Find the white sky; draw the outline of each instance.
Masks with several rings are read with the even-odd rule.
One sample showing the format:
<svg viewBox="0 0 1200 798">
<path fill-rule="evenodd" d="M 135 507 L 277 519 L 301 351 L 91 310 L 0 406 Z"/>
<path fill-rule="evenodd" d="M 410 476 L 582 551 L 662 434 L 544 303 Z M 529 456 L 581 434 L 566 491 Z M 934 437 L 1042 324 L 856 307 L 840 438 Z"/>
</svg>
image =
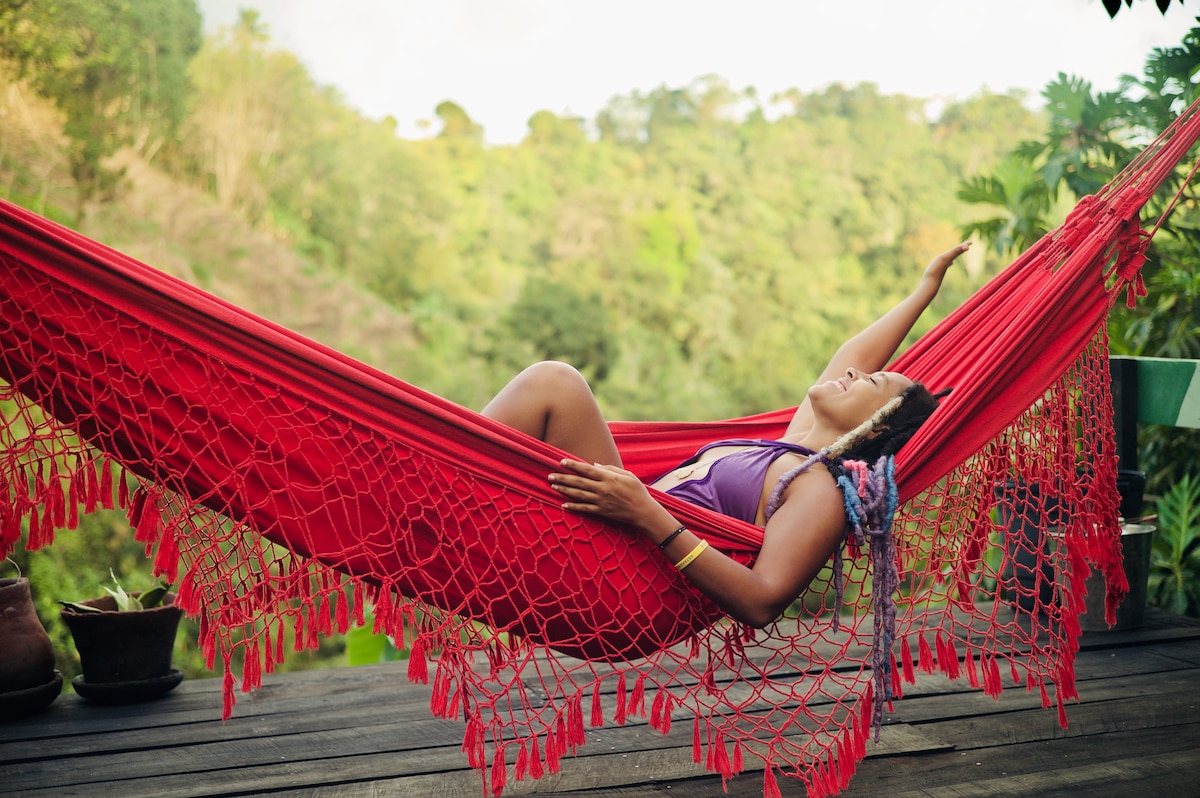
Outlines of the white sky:
<svg viewBox="0 0 1200 798">
<path fill-rule="evenodd" d="M 1035 96 L 1061 71 L 1090 80 L 1096 90 L 1113 90 L 1121 73 L 1139 75 L 1152 48 L 1177 46 L 1200 14 L 1200 0 L 1174 1 L 1164 17 L 1151 0 L 1137 0 L 1111 20 L 1097 0 L 602 0 L 198 0 L 208 34 L 235 22 L 240 8 L 258 9 L 274 44 L 299 56 L 318 84 L 337 87 L 350 105 L 371 118 L 396 117 L 402 137 L 422 136 L 421 120 L 433 120 L 435 106 L 452 99 L 483 127 L 490 144 L 513 144 L 525 136 L 527 120 L 539 109 L 591 119 L 615 96 L 660 87 L 683 88 L 702 75 L 718 74 L 737 91 L 753 85 L 762 99 L 790 87 L 809 92 L 834 83 L 875 82 L 883 92 L 932 99 L 964 99 L 985 87 L 996 93 L 1023 87 Z"/>
</svg>

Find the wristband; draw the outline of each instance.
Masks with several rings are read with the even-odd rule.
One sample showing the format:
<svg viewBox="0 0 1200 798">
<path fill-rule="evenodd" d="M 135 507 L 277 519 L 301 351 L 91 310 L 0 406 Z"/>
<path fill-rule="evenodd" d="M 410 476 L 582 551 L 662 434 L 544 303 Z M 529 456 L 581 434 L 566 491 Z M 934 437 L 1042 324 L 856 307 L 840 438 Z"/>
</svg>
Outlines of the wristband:
<svg viewBox="0 0 1200 798">
<path fill-rule="evenodd" d="M 702 539 L 696 547 L 679 561 L 674 565 L 677 570 L 682 571 L 686 568 L 704 551 L 709 547 L 709 543 Z"/>
<path fill-rule="evenodd" d="M 686 526 L 680 526 L 661 542 L 656 545 L 660 551 L 664 551 L 667 545 L 687 529 Z"/>
</svg>

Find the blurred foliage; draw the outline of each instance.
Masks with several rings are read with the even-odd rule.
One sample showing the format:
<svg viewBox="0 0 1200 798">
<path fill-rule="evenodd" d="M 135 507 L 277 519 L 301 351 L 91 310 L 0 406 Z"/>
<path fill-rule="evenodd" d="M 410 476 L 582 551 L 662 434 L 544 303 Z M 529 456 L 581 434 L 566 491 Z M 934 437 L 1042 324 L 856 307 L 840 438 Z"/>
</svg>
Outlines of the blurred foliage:
<svg viewBox="0 0 1200 798">
<path fill-rule="evenodd" d="M 103 160 L 122 146 L 133 146 L 149 160 L 166 140 L 176 140 L 177 127 L 184 114 L 188 86 L 185 69 L 201 43 L 201 18 L 193 0 L 125 0 L 119 3 L 84 0 L 57 0 L 53 2 L 10 0 L 0 7 L 0 55 L 18 67 L 18 72 L 61 110 L 70 169 L 78 193 L 74 216 L 77 222 L 88 199 L 115 186 L 120 174 L 104 166 Z"/>
<path fill-rule="evenodd" d="M 1200 617 L 1200 481 L 1191 474 L 1185 474 L 1155 503 L 1158 529 L 1153 542 L 1148 587 L 1148 603 L 1175 613 Z"/>
<path fill-rule="evenodd" d="M 1180 46 L 1156 49 L 1148 56 L 1143 77 L 1123 76 L 1119 91 L 1095 93 L 1088 82 L 1062 74 L 1044 90 L 1049 123 L 1043 136 L 1021 142 L 1000 163 L 965 181 L 958 194 L 964 201 L 988 206 L 995 215 L 981 218 L 964 229 L 984 235 L 996 252 L 1010 255 L 1027 249 L 1049 230 L 1056 228 L 1079 199 L 1100 189 L 1200 95 L 1200 29 L 1189 30 Z M 1141 273 L 1148 294 L 1132 309 L 1119 302 L 1109 317 L 1110 344 L 1113 355 L 1200 359 L 1200 280 L 1196 267 L 1200 253 L 1200 207 L 1195 183 L 1184 186 L 1195 160 L 1186 156 L 1143 211 L 1144 227 L 1152 228 L 1183 188 L 1172 213 L 1155 235 Z M 1200 431 L 1144 424 L 1139 431 L 1139 467 L 1148 473 L 1147 491 L 1160 494 L 1192 470 L 1200 459 Z"/>
</svg>

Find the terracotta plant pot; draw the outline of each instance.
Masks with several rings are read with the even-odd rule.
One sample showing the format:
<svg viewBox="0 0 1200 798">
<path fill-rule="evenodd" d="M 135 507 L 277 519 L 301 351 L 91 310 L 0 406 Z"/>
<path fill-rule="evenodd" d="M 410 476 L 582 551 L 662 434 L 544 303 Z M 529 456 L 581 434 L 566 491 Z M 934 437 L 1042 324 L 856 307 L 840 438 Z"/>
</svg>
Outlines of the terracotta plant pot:
<svg viewBox="0 0 1200 798">
<path fill-rule="evenodd" d="M 62 685 L 62 676 L 55 668 L 55 655 L 49 636 L 35 613 L 28 578 L 5 578 L 0 580 L 0 722 L 40 711 L 59 695 Z"/>
<path fill-rule="evenodd" d="M 156 697 L 175 687 L 182 679 L 182 675 L 171 667 L 175 638 L 183 611 L 172 604 L 175 595 L 169 594 L 163 606 L 135 611 L 118 611 L 115 599 L 107 596 L 78 603 L 102 610 L 98 613 L 79 611 L 64 606 L 60 615 L 69 628 L 79 654 L 83 673 L 73 681 L 76 691 L 84 697 L 106 703 L 127 703 Z"/>
</svg>

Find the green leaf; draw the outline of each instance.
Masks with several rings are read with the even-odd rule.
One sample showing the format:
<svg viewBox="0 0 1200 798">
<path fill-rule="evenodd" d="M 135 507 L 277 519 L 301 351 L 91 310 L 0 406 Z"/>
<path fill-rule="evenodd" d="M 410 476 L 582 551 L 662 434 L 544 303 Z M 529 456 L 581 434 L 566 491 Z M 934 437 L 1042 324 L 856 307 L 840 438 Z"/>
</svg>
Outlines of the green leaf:
<svg viewBox="0 0 1200 798">
<path fill-rule="evenodd" d="M 90 606 L 62 600 L 57 602 L 64 607 L 76 612 L 85 613 L 100 613 L 104 612 L 98 608 Z"/>
<path fill-rule="evenodd" d="M 139 602 L 142 607 L 148 609 L 160 606 L 165 598 L 171 586 L 168 584 L 161 583 L 142 593 L 139 597 Z"/>
<path fill-rule="evenodd" d="M 127 593 L 120 584 L 111 568 L 110 569 L 110 576 L 116 588 L 103 587 L 103 589 L 115 599 L 118 611 L 126 612 L 129 611 L 139 611 L 144 608 L 137 598 Z"/>
</svg>

